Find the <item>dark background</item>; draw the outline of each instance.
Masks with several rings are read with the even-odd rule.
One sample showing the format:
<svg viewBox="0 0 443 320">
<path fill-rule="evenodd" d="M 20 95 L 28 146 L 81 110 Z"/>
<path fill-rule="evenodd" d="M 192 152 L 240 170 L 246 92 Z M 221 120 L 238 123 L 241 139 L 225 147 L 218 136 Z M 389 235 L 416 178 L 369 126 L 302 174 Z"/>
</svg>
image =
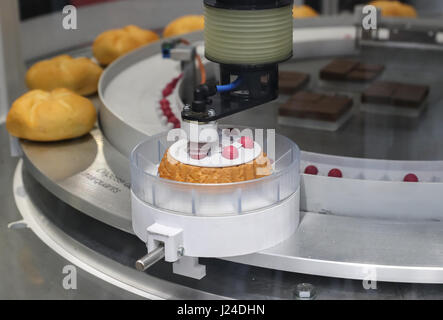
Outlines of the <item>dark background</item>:
<svg viewBox="0 0 443 320">
<path fill-rule="evenodd" d="M 50 13 L 56 11 L 61 11 L 64 6 L 71 4 L 77 7 L 97 3 L 104 2 L 117 1 L 115 0 L 37 0 L 20 0 L 20 11 L 21 19 L 24 20 L 44 14 Z M 352 11 L 355 4 L 359 4 L 366 3 L 370 0 L 340 0 L 340 11 L 345 10 Z M 318 11 L 320 11 L 321 7 L 321 0 L 309 0 L 304 2 L 309 5 Z M 148 1 L 162 1 L 160 0 L 145 0 Z"/>
<path fill-rule="evenodd" d="M 22 20 L 24 20 L 44 14 L 50 13 L 56 11 L 61 11 L 64 6 L 71 4 L 77 7 L 96 3 L 105 2 L 116 1 L 114 0 L 37 0 L 19 0 L 20 10 L 20 15 Z M 160 0 L 153 0 L 158 1 Z"/>
</svg>

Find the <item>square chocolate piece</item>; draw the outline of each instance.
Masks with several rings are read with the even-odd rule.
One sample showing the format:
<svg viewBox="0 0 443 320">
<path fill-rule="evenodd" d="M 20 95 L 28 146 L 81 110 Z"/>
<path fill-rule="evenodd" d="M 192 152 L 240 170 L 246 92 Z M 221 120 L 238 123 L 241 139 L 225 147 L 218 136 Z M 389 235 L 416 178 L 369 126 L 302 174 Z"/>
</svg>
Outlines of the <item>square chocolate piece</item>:
<svg viewBox="0 0 443 320">
<path fill-rule="evenodd" d="M 341 59 L 336 59 L 331 62 L 320 71 L 320 78 L 326 80 L 345 80 L 348 73 L 355 69 L 358 65 L 357 61 Z"/>
<path fill-rule="evenodd" d="M 290 100 L 294 100 L 308 102 L 317 102 L 323 98 L 323 95 L 318 93 L 316 93 L 309 91 L 301 91 L 291 97 Z"/>
<path fill-rule="evenodd" d="M 368 89 L 363 92 L 361 100 L 365 103 L 393 105 L 403 107 L 418 108 L 426 99 L 429 93 L 429 86 L 402 83 L 396 82 L 378 81 L 371 85 Z"/>
<path fill-rule="evenodd" d="M 374 79 L 384 70 L 384 66 L 377 64 L 361 63 L 357 61 L 344 59 L 336 59 L 331 62 L 320 71 L 320 79 L 324 80 L 333 81 L 344 81 L 361 82 L 365 82 L 370 81 Z"/>
<path fill-rule="evenodd" d="M 387 104 L 391 104 L 392 95 L 393 95 L 396 89 L 396 83 L 383 81 L 379 81 L 374 83 L 362 93 L 362 103 Z"/>
<path fill-rule="evenodd" d="M 345 96 L 335 95 L 335 96 L 305 91 L 301 91 L 289 99 L 285 104 L 280 107 L 279 112 L 281 116 L 304 118 L 328 121 L 332 122 L 337 121 L 340 117 L 342 115 L 352 108 L 353 100 Z"/>
<path fill-rule="evenodd" d="M 357 69 L 369 72 L 375 72 L 380 73 L 384 71 L 385 67 L 382 65 L 378 64 L 360 63 L 359 64 Z"/>
<path fill-rule="evenodd" d="M 280 71 L 279 74 L 279 92 L 283 94 L 293 94 L 307 85 L 310 79 L 309 75 L 304 73 L 292 71 Z"/>
<path fill-rule="evenodd" d="M 397 106 L 412 107 L 418 107 L 424 102 L 427 97 L 429 93 L 429 86 L 406 84 L 399 84 L 393 95 L 393 104 Z"/>
<path fill-rule="evenodd" d="M 370 81 L 376 78 L 378 74 L 377 72 L 370 71 L 364 70 L 360 70 L 356 69 L 358 70 L 354 70 L 347 74 L 346 80 L 358 82 L 365 82 Z"/>
</svg>

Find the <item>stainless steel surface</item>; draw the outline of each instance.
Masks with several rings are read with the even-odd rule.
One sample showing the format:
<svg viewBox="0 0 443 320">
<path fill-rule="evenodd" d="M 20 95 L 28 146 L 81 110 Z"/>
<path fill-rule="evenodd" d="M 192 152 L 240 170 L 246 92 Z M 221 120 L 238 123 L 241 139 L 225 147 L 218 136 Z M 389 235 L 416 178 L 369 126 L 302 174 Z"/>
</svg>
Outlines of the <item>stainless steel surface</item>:
<svg viewBox="0 0 443 320">
<path fill-rule="evenodd" d="M 154 252 L 149 253 L 143 257 L 138 260 L 137 260 L 135 265 L 137 270 L 140 271 L 146 271 L 146 270 L 157 262 L 165 257 L 165 251 L 163 246 L 160 246 L 153 251 Z"/>
<path fill-rule="evenodd" d="M 14 193 L 17 206 L 26 223 L 39 239 L 43 241 L 49 248 L 67 260 L 70 264 L 86 271 L 93 276 L 127 292 L 150 299 L 222 299 L 223 297 L 169 282 L 156 277 L 145 274 L 135 270 L 133 264 L 135 260 L 131 255 L 139 254 L 144 245 L 133 241 L 137 238 L 118 230 L 110 227 L 77 212 L 58 200 L 46 190 L 41 187 L 23 168 L 20 162 L 15 172 L 13 185 L 15 190 L 20 190 L 20 193 Z"/>
<path fill-rule="evenodd" d="M 421 0 L 422 1 L 416 0 L 409 0 L 408 3 L 409 3 L 415 7 L 418 12 L 420 17 L 423 16 L 432 16 L 430 17 L 441 16 L 443 13 L 443 2 L 439 0 L 429 0 L 425 1 Z"/>
<path fill-rule="evenodd" d="M 439 285 L 408 284 L 377 282 L 376 289 L 365 289 L 362 281 L 320 277 L 261 268 L 214 259 L 201 259 L 201 263 L 205 264 L 209 271 L 207 277 L 198 281 L 172 274 L 170 264 L 160 260 L 145 273 L 134 271 L 133 262 L 146 251 L 145 245 L 136 237 L 109 227 L 102 223 L 78 212 L 52 195 L 24 170 L 22 174 L 22 180 L 26 189 L 17 190 L 16 195 L 26 197 L 34 209 L 26 213 L 27 219 L 38 221 L 38 236 L 46 241 L 54 239 L 53 243 L 49 242 L 49 248 L 41 243 L 29 229 L 14 230 L 14 233 L 0 233 L 1 246 L 5 237 L 11 240 L 5 244 L 16 244 L 21 243 L 32 252 L 40 245 L 45 251 L 36 251 L 36 255 L 29 263 L 37 268 L 45 268 L 42 272 L 51 271 L 47 275 L 48 279 L 52 279 L 52 288 L 44 295 L 40 292 L 44 287 L 33 287 L 27 282 L 21 288 L 27 292 L 21 296 L 27 297 L 32 296 L 36 297 L 63 298 L 70 293 L 72 298 L 86 298 L 90 297 L 109 298 L 125 297 L 120 289 L 110 286 L 111 295 L 99 285 L 102 281 L 99 275 L 86 273 L 79 269 L 79 289 L 75 292 L 63 292 L 55 280 L 58 268 L 63 268 L 56 262 L 59 258 L 66 264 L 72 264 L 71 260 L 61 259 L 51 250 L 64 248 L 68 251 L 70 259 L 102 270 L 119 281 L 140 289 L 147 288 L 151 293 L 154 288 L 160 296 L 197 298 L 226 296 L 243 299 L 294 299 L 294 293 L 299 283 L 309 283 L 315 287 L 316 299 L 443 299 L 443 287 Z M 11 270 L 10 263 L 16 259 L 20 251 L 16 251 L 17 246 L 12 245 L 7 248 L 11 258 L 0 261 L 0 269 Z M 12 282 L 4 277 L 0 279 L 0 288 L 5 288 L 4 283 L 11 283 L 16 289 L 17 283 L 13 273 Z M 16 292 L 0 291 L 3 297 L 10 298 L 15 297 Z M 81 278 L 83 274 L 89 275 L 88 279 Z M 24 238 L 26 233 L 34 237 Z M 20 218 L 18 212 L 15 220 Z M 16 167 L 12 165 L 11 172 Z M 3 227 L 3 217 L 0 226 Z"/>
<path fill-rule="evenodd" d="M 50 249 L 28 228 L 7 228 L 10 223 L 23 219 L 15 204 L 13 192 L 24 195 L 24 189 L 14 190 L 12 183 L 18 159 L 10 157 L 9 148 L 9 137 L 6 131 L 4 124 L 0 123 L 0 201 L 1 205 L 0 216 L 0 251 L 1 255 L 0 266 L 0 299 L 115 299 L 138 299 L 138 296 L 116 287 L 100 279 L 81 269 L 77 269 L 77 290 L 64 290 L 63 285 L 63 278 L 67 275 L 63 273 L 63 268 L 71 263 Z"/>
<path fill-rule="evenodd" d="M 443 50 L 440 36 L 443 30 L 443 25 L 439 19 L 422 19 L 410 18 L 406 19 L 400 18 L 394 18 L 378 17 L 377 29 L 373 33 L 370 29 L 366 31 L 360 28 L 359 33 L 362 39 L 361 44 L 369 43 L 373 45 L 383 45 L 407 48 L 424 49 L 436 50 L 435 49 Z M 355 11 L 357 24 L 362 19 L 361 12 L 363 5 L 356 7 Z M 376 12 L 380 15 L 380 9 Z"/>
<path fill-rule="evenodd" d="M 51 143 L 36 143 L 28 141 L 21 141 L 25 164 L 39 182 L 58 197 L 77 209 L 95 218 L 127 232 L 132 233 L 130 206 L 130 185 L 129 160 L 113 148 L 101 134 L 99 130 L 95 129 L 91 133 L 81 138 L 70 141 Z"/>
<path fill-rule="evenodd" d="M 10 106 L 14 100 L 26 91 L 23 79 L 25 74 L 25 65 L 23 61 L 20 38 L 20 25 L 18 7 L 18 2 L 14 0 L 6 0 L 0 2 L 0 121 L 5 118 Z M 20 150 L 17 139 L 10 137 L 10 149 L 14 155 L 20 155 Z"/>
<path fill-rule="evenodd" d="M 339 13 L 339 1 L 337 0 L 322 0 L 321 3 L 321 14 L 324 15 L 335 15 Z"/>
<path fill-rule="evenodd" d="M 422 222 L 405 222 L 343 217 L 322 214 L 306 213 L 295 235 L 283 243 L 275 247 L 253 255 L 232 258 L 228 260 L 267 268 L 327 276 L 362 280 L 373 277 L 377 281 L 432 283 L 443 283 L 443 223 L 434 221 Z"/>
<path fill-rule="evenodd" d="M 14 0 L 5 0 L 0 2 L 0 119 L 5 117 L 11 103 L 26 90 L 23 82 L 24 72 L 25 68 L 21 52 L 20 31 L 20 26 L 18 12 L 18 2 Z"/>
</svg>

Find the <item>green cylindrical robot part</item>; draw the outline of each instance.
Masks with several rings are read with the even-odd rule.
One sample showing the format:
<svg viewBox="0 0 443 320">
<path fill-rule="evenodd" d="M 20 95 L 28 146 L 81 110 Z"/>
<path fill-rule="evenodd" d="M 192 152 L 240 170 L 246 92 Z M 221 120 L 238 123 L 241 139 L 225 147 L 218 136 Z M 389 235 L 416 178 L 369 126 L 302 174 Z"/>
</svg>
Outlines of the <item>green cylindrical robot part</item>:
<svg viewBox="0 0 443 320">
<path fill-rule="evenodd" d="M 231 10 L 205 6 L 205 29 L 204 33 L 205 43 L 205 54 L 207 58 L 218 63 L 231 64 L 254 65 L 276 63 L 283 61 L 289 58 L 292 54 L 293 40 L 292 42 L 293 28 L 292 6 L 286 6 L 272 9 L 256 10 Z"/>
</svg>

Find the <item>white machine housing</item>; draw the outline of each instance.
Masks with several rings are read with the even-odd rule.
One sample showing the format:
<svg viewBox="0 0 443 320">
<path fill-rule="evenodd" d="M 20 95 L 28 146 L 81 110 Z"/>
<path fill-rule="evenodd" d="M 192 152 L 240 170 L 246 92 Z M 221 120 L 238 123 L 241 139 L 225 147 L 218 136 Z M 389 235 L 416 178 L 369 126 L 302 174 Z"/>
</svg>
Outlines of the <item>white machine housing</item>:
<svg viewBox="0 0 443 320">
<path fill-rule="evenodd" d="M 165 251 L 165 261 L 176 262 L 184 257 L 228 257 L 244 255 L 264 250 L 279 244 L 293 235 L 299 224 L 300 184 L 300 151 L 294 142 L 287 138 L 276 134 L 272 131 L 268 132 L 266 141 L 262 141 L 263 131 L 257 131 L 255 142 L 259 144 L 272 163 L 273 171 L 272 175 L 257 179 L 241 182 L 218 184 L 206 184 L 186 183 L 160 178 L 157 173 L 159 164 L 165 153 L 175 141 L 168 141 L 168 133 L 157 135 L 138 145 L 131 154 L 131 176 L 132 220 L 134 233 L 143 241 L 147 243 L 148 253 L 152 252 L 163 244 Z"/>
<path fill-rule="evenodd" d="M 182 215 L 153 207 L 140 200 L 133 192 L 131 193 L 132 203 L 132 217 L 134 232 L 142 240 L 147 243 L 148 252 L 155 250 L 161 241 L 165 247 L 165 261 L 174 262 L 179 259 L 178 250 L 183 247 L 183 254 L 192 257 L 228 257 L 248 254 L 260 251 L 274 246 L 287 239 L 295 232 L 299 222 L 299 189 L 293 195 L 274 206 L 265 208 L 243 215 L 231 215 L 216 217 L 209 217 Z"/>
</svg>

